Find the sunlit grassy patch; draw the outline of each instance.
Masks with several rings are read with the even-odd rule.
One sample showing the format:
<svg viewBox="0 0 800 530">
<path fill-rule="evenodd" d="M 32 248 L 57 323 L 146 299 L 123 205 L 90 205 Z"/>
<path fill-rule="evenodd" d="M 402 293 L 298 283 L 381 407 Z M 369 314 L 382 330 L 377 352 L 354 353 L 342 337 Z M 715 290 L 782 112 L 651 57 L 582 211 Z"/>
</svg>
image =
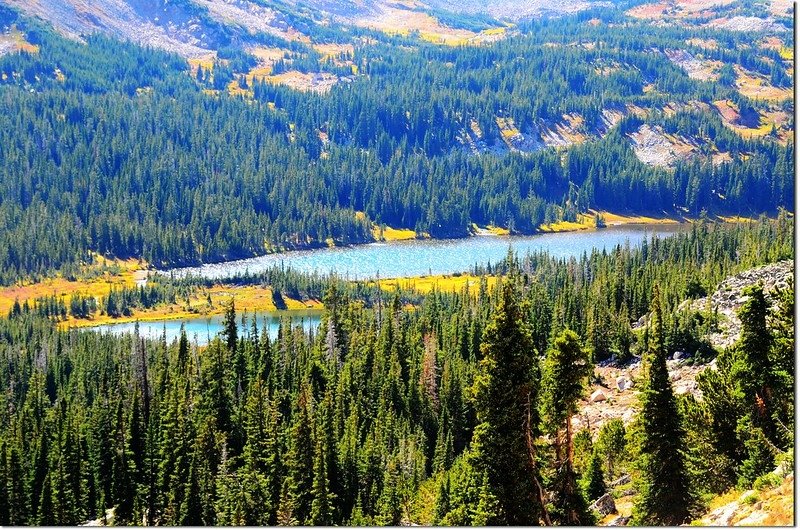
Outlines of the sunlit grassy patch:
<svg viewBox="0 0 800 530">
<path fill-rule="evenodd" d="M 398 288 L 413 290 L 423 294 L 428 293 L 434 290 L 452 292 L 458 292 L 467 287 L 472 294 L 477 293 L 480 285 L 480 277 L 472 275 L 440 275 L 426 276 L 380 280 L 380 287 L 385 290 L 392 291 Z M 497 277 L 489 276 L 486 281 L 489 288 L 497 283 Z"/>
<path fill-rule="evenodd" d="M 137 280 L 144 277 L 143 267 L 146 265 L 135 260 L 110 260 L 101 256 L 94 256 L 94 264 L 85 266 L 81 272 L 80 277 L 72 280 L 59 276 L 32 283 L 28 282 L 0 288 L 0 315 L 7 314 L 17 299 L 21 305 L 27 300 L 31 303 L 37 298 L 53 296 L 62 297 L 67 305 L 70 295 L 79 294 L 86 296 L 93 296 L 97 298 L 107 295 L 112 288 L 118 289 L 124 286 L 131 287 L 135 285 Z"/>
<path fill-rule="evenodd" d="M 607 226 L 615 225 L 630 224 L 676 224 L 682 221 L 675 216 L 670 216 L 656 217 L 640 215 L 626 215 L 604 211 L 599 212 Z"/>
<path fill-rule="evenodd" d="M 373 235 L 376 240 L 381 241 L 398 241 L 415 239 L 417 237 L 417 233 L 413 230 L 409 229 L 398 229 L 390 227 L 373 226 Z"/>
<path fill-rule="evenodd" d="M 200 289 L 188 300 L 180 300 L 175 304 L 165 304 L 146 310 L 134 310 L 130 316 L 114 318 L 97 312 L 92 319 L 75 319 L 71 317 L 59 325 L 63 327 L 82 327 L 139 321 L 155 321 L 193 318 L 202 315 L 215 315 L 223 313 L 228 302 L 233 299 L 238 312 L 274 312 L 278 310 L 274 302 L 272 288 L 257 286 L 235 286 L 217 285 L 208 289 Z M 286 305 L 286 310 L 292 311 L 313 309 L 321 310 L 323 306 L 319 300 L 296 300 L 283 295 L 282 297 Z"/>
<path fill-rule="evenodd" d="M 549 233 L 566 232 L 591 229 L 591 225 L 584 224 L 579 222 L 565 221 L 560 221 L 558 222 L 540 225 L 539 231 Z"/>
</svg>

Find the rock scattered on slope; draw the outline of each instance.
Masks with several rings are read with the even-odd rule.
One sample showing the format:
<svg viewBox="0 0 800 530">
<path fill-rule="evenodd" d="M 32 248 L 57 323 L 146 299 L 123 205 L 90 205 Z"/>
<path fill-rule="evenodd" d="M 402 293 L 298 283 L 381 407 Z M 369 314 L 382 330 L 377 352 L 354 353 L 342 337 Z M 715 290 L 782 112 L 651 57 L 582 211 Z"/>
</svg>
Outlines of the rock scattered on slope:
<svg viewBox="0 0 800 530">
<path fill-rule="evenodd" d="M 725 348 L 733 344 L 738 340 L 741 330 L 741 322 L 736 314 L 747 299 L 741 293 L 746 287 L 762 282 L 767 300 L 772 307 L 776 307 L 777 301 L 771 296 L 772 290 L 786 288 L 794 273 L 794 264 L 792 260 L 787 260 L 748 270 L 724 280 L 710 296 L 711 307 L 717 309 L 720 318 L 719 325 L 719 331 L 711 334 L 709 338 L 712 345 L 719 348 Z M 697 311 L 705 311 L 708 305 L 708 296 L 691 302 L 691 309 Z"/>
</svg>

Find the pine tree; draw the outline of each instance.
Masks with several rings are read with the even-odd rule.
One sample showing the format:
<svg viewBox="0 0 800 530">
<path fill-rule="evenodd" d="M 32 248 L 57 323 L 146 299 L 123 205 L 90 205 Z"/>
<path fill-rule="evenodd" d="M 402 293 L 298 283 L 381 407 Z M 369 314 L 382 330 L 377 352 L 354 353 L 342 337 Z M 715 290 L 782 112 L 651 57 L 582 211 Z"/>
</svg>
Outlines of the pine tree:
<svg viewBox="0 0 800 530">
<path fill-rule="evenodd" d="M 29 508 L 26 497 L 24 479 L 24 474 L 20 458 L 20 453 L 16 446 L 12 445 L 9 453 L 8 476 L 8 490 L 9 518 L 9 524 L 15 526 L 20 526 L 25 525 L 28 520 Z"/>
<path fill-rule="evenodd" d="M 189 468 L 189 472 L 188 479 L 184 486 L 185 491 L 180 508 L 180 514 L 179 525 L 184 526 L 201 526 L 205 524 L 202 517 L 204 509 L 201 498 L 201 493 L 198 472 L 199 464 L 197 460 L 198 457 L 196 453 L 192 458 Z"/>
<path fill-rule="evenodd" d="M 586 501 L 577 485 L 577 476 L 573 463 L 572 419 L 577 409 L 577 402 L 585 391 L 585 382 L 591 370 L 589 355 L 581 346 L 579 337 L 571 330 L 565 329 L 554 341 L 547 353 L 542 372 L 541 403 L 541 411 L 543 423 L 555 438 L 555 477 L 550 488 L 555 490 L 554 509 L 551 513 L 554 522 L 569 525 L 584 525 L 593 523 Z"/>
<path fill-rule="evenodd" d="M 436 496 L 434 509 L 433 522 L 438 525 L 443 523 L 446 516 L 450 509 L 450 479 L 448 474 L 445 478 L 440 479 L 439 484 L 439 488 Z"/>
<path fill-rule="evenodd" d="M 484 471 L 481 477 L 478 493 L 478 501 L 474 508 L 472 516 L 472 522 L 473 526 L 486 526 L 497 518 L 500 509 L 498 500 L 494 495 L 489 487 L 488 474 Z"/>
<path fill-rule="evenodd" d="M 594 450 L 592 455 L 582 481 L 582 487 L 587 499 L 592 501 L 597 499 L 606 493 L 606 486 L 603 473 L 602 462 L 598 451 Z"/>
<path fill-rule="evenodd" d="M 625 453 L 626 433 L 624 425 L 621 419 L 615 418 L 603 424 L 599 432 L 596 446 L 599 453 L 605 461 L 608 477 L 610 478 L 614 476 L 616 465 L 623 457 Z"/>
<path fill-rule="evenodd" d="M 688 519 L 694 503 L 683 453 L 685 435 L 667 371 L 660 293 L 657 284 L 653 289 L 649 348 L 643 361 L 645 381 L 641 394 L 641 410 L 639 419 L 641 423 L 640 456 L 637 465 L 641 475 L 638 484 L 639 496 L 634 507 L 634 521 L 639 525 L 680 525 Z"/>
<path fill-rule="evenodd" d="M 180 329 L 180 335 L 178 349 L 178 354 L 177 361 L 180 373 L 184 373 L 189 357 L 189 344 L 188 339 L 186 333 L 185 326 L 182 322 Z"/>
<path fill-rule="evenodd" d="M 8 487 L 10 481 L 8 475 L 8 453 L 6 441 L 2 441 L 0 444 L 0 526 L 8 526 L 10 523 L 9 502 L 10 498 L 10 493 Z"/>
<path fill-rule="evenodd" d="M 54 526 L 57 522 L 54 515 L 53 504 L 53 493 L 50 474 L 48 473 L 44 480 L 41 492 L 40 500 L 38 504 L 38 511 L 37 526 Z"/>
<path fill-rule="evenodd" d="M 333 522 L 333 496 L 331 493 L 325 462 L 325 450 L 321 439 L 317 443 L 314 468 L 313 491 L 313 499 L 311 505 L 310 524 L 314 526 L 330 526 Z"/>
<path fill-rule="evenodd" d="M 288 457 L 288 491 L 291 504 L 291 517 L 301 524 L 308 524 L 311 512 L 311 505 L 313 497 L 314 461 L 314 440 L 309 408 L 310 391 L 303 389 L 298 399 L 297 419 L 291 434 L 291 447 Z"/>
<path fill-rule="evenodd" d="M 543 514 L 543 504 L 535 458 L 533 442 L 538 433 L 538 416 L 536 406 L 538 391 L 538 367 L 530 333 L 526 326 L 516 290 L 509 279 L 500 288 L 500 299 L 485 333 L 481 348 L 483 356 L 473 388 L 478 423 L 473 434 L 474 466 L 478 472 L 487 474 L 488 491 L 497 501 L 497 512 L 487 519 L 487 524 L 516 525 L 535 525 Z"/>
<path fill-rule="evenodd" d="M 226 306 L 222 325 L 223 327 L 223 333 L 228 351 L 233 355 L 236 351 L 238 340 L 235 304 L 232 298 Z"/>
</svg>

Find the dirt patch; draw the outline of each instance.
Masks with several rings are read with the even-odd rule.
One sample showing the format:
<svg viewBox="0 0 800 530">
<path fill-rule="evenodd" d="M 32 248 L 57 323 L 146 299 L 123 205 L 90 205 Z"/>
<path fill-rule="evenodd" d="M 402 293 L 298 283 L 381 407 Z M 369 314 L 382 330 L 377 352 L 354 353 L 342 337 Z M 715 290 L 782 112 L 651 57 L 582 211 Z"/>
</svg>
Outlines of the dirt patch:
<svg viewBox="0 0 800 530">
<path fill-rule="evenodd" d="M 793 123 L 792 116 L 782 109 L 775 107 L 756 113 L 752 112 L 746 116 L 741 116 L 737 107 L 733 102 L 726 100 L 714 101 L 714 106 L 719 113 L 725 126 L 745 138 L 763 137 L 776 132 L 776 140 L 785 144 L 793 139 Z"/>
<path fill-rule="evenodd" d="M 743 492 L 737 491 L 732 491 L 719 497 L 713 501 L 710 511 L 700 519 L 691 524 L 702 526 L 792 526 L 794 522 L 794 478 L 793 473 L 788 473 L 777 486 L 767 488 L 761 491 L 749 490 Z"/>
<path fill-rule="evenodd" d="M 662 112 L 667 116 L 671 116 L 679 112 L 688 111 L 692 112 L 705 113 L 709 112 L 712 108 L 707 104 L 697 100 L 693 100 L 685 103 L 675 102 L 668 103 L 663 107 Z"/>
<path fill-rule="evenodd" d="M 687 44 L 691 46 L 696 46 L 706 50 L 714 50 L 718 48 L 718 44 L 716 40 L 712 39 L 692 38 L 686 41 Z"/>
<path fill-rule="evenodd" d="M 39 53 L 39 47 L 26 41 L 24 35 L 19 31 L 13 28 L 8 32 L 0 34 L 0 56 L 7 54 L 23 52 L 24 53 Z"/>
<path fill-rule="evenodd" d="M 658 20 L 671 19 L 677 19 L 690 17 L 694 18 L 700 15 L 704 15 L 715 8 L 731 4 L 735 0 L 676 0 L 669 2 L 662 2 L 646 4 L 634 7 L 626 12 L 631 17 L 642 19 Z"/>
<path fill-rule="evenodd" d="M 769 10 L 773 15 L 778 16 L 792 16 L 793 0 L 771 0 L 769 3 Z"/>
<path fill-rule="evenodd" d="M 599 135 L 603 137 L 625 117 L 627 110 L 623 106 L 618 108 L 607 108 L 602 110 L 600 120 L 596 127 Z"/>
<path fill-rule="evenodd" d="M 655 19 L 660 18 L 667 14 L 671 9 L 670 5 L 666 3 L 653 3 L 651 4 L 643 4 L 635 7 L 627 11 L 626 14 L 634 18 L 643 19 Z"/>
<path fill-rule="evenodd" d="M 781 88 L 771 85 L 767 77 L 747 70 L 736 64 L 734 68 L 737 74 L 736 85 L 739 92 L 743 95 L 752 99 L 778 102 L 793 98 L 792 90 L 788 88 Z"/>
<path fill-rule="evenodd" d="M 713 165 L 717 166 L 725 163 L 733 161 L 733 159 L 729 152 L 717 152 L 712 154 L 712 161 Z"/>
<path fill-rule="evenodd" d="M 270 65 L 275 63 L 286 57 L 287 51 L 280 48 L 266 47 L 260 46 L 249 48 L 247 51 L 259 60 L 260 63 L 264 65 Z"/>
<path fill-rule="evenodd" d="M 544 144 L 550 147 L 563 147 L 584 142 L 589 138 L 585 126 L 583 117 L 575 113 L 563 114 L 561 121 L 551 123 L 543 122 L 539 124 L 539 133 Z"/>
<path fill-rule="evenodd" d="M 313 49 L 322 54 L 324 59 L 347 59 L 352 58 L 354 51 L 354 46 L 350 44 L 324 43 L 326 44 L 314 44 Z"/>
<path fill-rule="evenodd" d="M 633 421 L 639 409 L 639 390 L 642 385 L 642 363 L 638 361 L 626 367 L 598 366 L 594 369 L 595 378 L 599 383 L 592 384 L 585 393 L 585 397 L 578 406 L 578 413 L 573 418 L 573 425 L 575 429 L 589 428 L 594 438 L 604 423 L 614 419 L 621 419 L 626 426 Z M 667 364 L 674 393 L 679 394 L 690 394 L 701 397 L 696 381 L 697 374 L 708 368 L 715 369 L 715 364 L 693 366 L 682 360 L 669 359 Z M 593 402 L 590 397 L 600 391 L 605 399 Z"/>
<path fill-rule="evenodd" d="M 427 13 L 388 6 L 380 6 L 380 11 L 376 14 L 355 20 L 355 25 L 382 31 L 389 34 L 398 34 L 407 35 L 413 32 L 418 32 L 420 37 L 431 42 L 452 45 L 460 45 L 469 43 L 478 34 L 468 30 L 451 28 L 443 25 L 435 18 Z"/>
<path fill-rule="evenodd" d="M 539 140 L 538 136 L 534 133 L 523 134 L 517 127 L 513 119 L 509 117 L 505 118 L 497 116 L 496 121 L 500 134 L 501 139 L 505 143 L 509 150 L 519 152 L 533 152 L 543 148 L 542 142 Z"/>
</svg>

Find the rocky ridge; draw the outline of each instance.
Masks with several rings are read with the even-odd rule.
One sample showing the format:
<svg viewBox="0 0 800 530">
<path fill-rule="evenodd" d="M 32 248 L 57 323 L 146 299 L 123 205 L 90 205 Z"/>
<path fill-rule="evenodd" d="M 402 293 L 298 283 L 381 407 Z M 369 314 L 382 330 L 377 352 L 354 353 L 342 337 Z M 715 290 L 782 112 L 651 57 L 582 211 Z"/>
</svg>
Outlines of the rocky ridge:
<svg viewBox="0 0 800 530">
<path fill-rule="evenodd" d="M 710 307 L 717 310 L 720 318 L 718 331 L 709 336 L 710 343 L 718 348 L 725 348 L 735 343 L 741 333 L 741 322 L 736 314 L 746 299 L 741 292 L 748 286 L 762 283 L 768 303 L 774 308 L 777 302 L 772 295 L 773 290 L 786 288 L 794 276 L 794 263 L 790 259 L 744 271 L 721 282 L 716 291 L 710 295 Z M 704 297 L 689 303 L 692 310 L 703 311 L 709 307 L 709 297 Z"/>
</svg>

